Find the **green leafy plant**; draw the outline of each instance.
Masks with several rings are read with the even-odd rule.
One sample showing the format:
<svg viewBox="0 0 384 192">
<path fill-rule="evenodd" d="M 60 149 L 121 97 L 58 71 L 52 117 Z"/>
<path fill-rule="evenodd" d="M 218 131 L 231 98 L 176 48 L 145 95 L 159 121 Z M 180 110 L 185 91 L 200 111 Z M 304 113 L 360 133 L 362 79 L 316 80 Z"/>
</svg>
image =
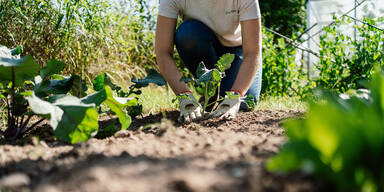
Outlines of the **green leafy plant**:
<svg viewBox="0 0 384 192">
<path fill-rule="evenodd" d="M 383 127 L 384 123 L 384 74 L 378 71 L 374 76 L 372 81 L 367 85 L 371 92 L 365 91 L 361 91 L 356 96 L 342 97 L 335 94 L 324 94 L 324 97 L 319 102 L 310 104 L 310 109 L 306 119 L 300 120 L 292 120 L 285 123 L 286 133 L 289 139 L 288 141 L 282 148 L 278 155 L 270 159 L 267 165 L 268 170 L 275 172 L 291 172 L 297 170 L 301 170 L 310 174 L 313 174 L 335 186 L 338 191 L 384 191 L 384 131 Z"/>
<path fill-rule="evenodd" d="M 198 93 L 203 96 L 204 100 L 204 104 L 202 110 L 202 112 L 206 111 L 207 107 L 211 105 L 213 105 L 217 102 L 220 101 L 219 97 L 220 93 L 218 93 L 217 94 L 217 100 L 212 103 L 209 103 L 211 97 L 214 97 L 216 94 L 216 92 L 219 92 L 220 88 L 221 80 L 225 75 L 224 71 L 230 68 L 233 61 L 235 57 L 233 54 L 223 54 L 225 55 L 221 56 L 216 65 L 215 64 L 216 68 L 212 69 L 207 69 L 202 61 L 197 68 L 196 74 L 196 78 L 198 78 L 194 80 L 194 84 L 197 92 Z"/>
<path fill-rule="evenodd" d="M 340 28 L 349 24 L 351 21 L 344 17 L 337 20 L 335 16 L 334 21 L 336 23 L 323 29 L 327 32 L 320 37 L 320 60 L 316 67 L 319 72 L 318 78 L 314 80 L 316 86 L 328 89 L 332 89 L 341 92 L 345 92 L 351 89 L 356 89 L 362 86 L 358 82 L 362 80 L 370 79 L 373 73 L 373 69 L 384 65 L 384 56 L 382 53 L 384 50 L 384 46 L 382 42 L 384 37 L 384 31 L 383 31 L 371 26 L 377 25 L 384 22 L 383 18 L 374 19 L 366 17 L 363 21 L 367 24 L 354 26 L 358 33 L 357 39 L 356 40 L 349 36 L 344 34 Z"/>
<path fill-rule="evenodd" d="M 127 113 L 125 108 L 131 106 L 137 106 L 137 98 L 118 97 L 114 95 L 112 90 L 108 85 L 113 86 L 112 84 L 100 83 L 96 93 L 80 98 L 67 94 L 72 91 L 77 95 L 83 95 L 85 85 L 80 89 L 73 89 L 83 82 L 77 75 L 64 76 L 56 74 L 65 69 L 65 64 L 56 60 L 51 60 L 39 71 L 40 67 L 31 56 L 27 56 L 20 58 L 22 51 L 21 47 L 11 50 L 4 47 L 0 47 L 0 95 L 6 104 L 8 123 L 4 133 L 1 134 L 8 138 L 21 137 L 28 129 L 32 128 L 45 119 L 49 119 L 51 125 L 57 138 L 67 142 L 74 143 L 85 141 L 94 136 L 98 130 L 98 114 L 95 107 L 105 104 L 111 112 L 117 115 L 122 129 L 127 129 L 131 123 L 131 118 Z M 31 118 L 37 115 L 43 117 L 32 125 L 28 127 Z"/>
<path fill-rule="evenodd" d="M 295 61 L 296 55 L 296 49 L 293 49 L 291 45 L 285 41 L 285 39 L 278 37 L 267 31 L 263 29 L 263 67 L 261 94 L 264 96 L 295 96 L 304 97 L 308 95 L 315 86 L 313 82 L 307 80 L 307 69 L 305 69 L 303 63 L 298 63 Z"/>
<path fill-rule="evenodd" d="M 220 57 L 216 65 L 215 64 L 216 68 L 212 69 L 207 69 L 204 63 L 202 61 L 199 65 L 196 72 L 196 78 L 191 78 L 183 77 L 179 80 L 188 83 L 192 83 L 197 91 L 204 99 L 204 105 L 202 109 L 203 112 L 206 111 L 207 107 L 216 103 L 224 99 L 219 99 L 220 92 L 219 94 L 221 80 L 225 75 L 225 70 L 229 69 L 235 57 L 235 55 L 227 53 Z M 148 74 L 146 78 L 137 80 L 133 77 L 132 82 L 138 87 L 145 87 L 152 83 L 156 84 L 160 86 L 166 85 L 166 80 L 159 73 L 152 69 Z M 250 106 L 254 106 L 253 96 L 253 98 L 247 97 L 247 102 Z M 217 95 L 217 99 L 211 103 L 208 103 L 213 96 Z M 179 97 L 184 97 L 182 96 L 176 96 Z"/>
<path fill-rule="evenodd" d="M 24 84 L 24 81 L 33 79 L 38 73 L 39 66 L 34 60 L 31 56 L 25 56 L 21 58 L 20 55 L 22 52 L 22 47 L 20 46 L 15 49 L 11 50 L 5 47 L 0 47 L 0 97 L 6 105 L 7 117 L 7 126 L 4 133 L 1 133 L 7 138 L 11 138 L 16 137 L 22 134 L 27 128 L 30 118 L 29 116 L 26 120 L 24 115 L 27 111 L 26 102 L 22 94 L 22 91 L 18 89 Z M 32 127 L 36 125 L 30 126 Z"/>
</svg>

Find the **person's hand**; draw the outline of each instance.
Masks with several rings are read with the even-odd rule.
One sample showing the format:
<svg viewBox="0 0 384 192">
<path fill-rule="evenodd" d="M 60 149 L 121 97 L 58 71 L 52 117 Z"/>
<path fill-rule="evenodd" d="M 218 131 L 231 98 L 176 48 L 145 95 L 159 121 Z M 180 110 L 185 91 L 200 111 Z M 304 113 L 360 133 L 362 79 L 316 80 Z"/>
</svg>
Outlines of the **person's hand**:
<svg viewBox="0 0 384 192">
<path fill-rule="evenodd" d="M 209 118 L 218 117 L 222 118 L 220 119 L 231 120 L 236 117 L 237 114 L 239 110 L 241 102 L 241 95 L 238 93 L 234 91 L 229 91 L 225 97 L 225 98 L 221 104 L 217 107 L 217 109 L 209 114 Z"/>
<path fill-rule="evenodd" d="M 187 92 L 189 93 L 183 93 L 178 95 L 177 97 L 179 101 L 180 105 L 180 115 L 178 119 L 179 122 L 181 123 L 185 122 L 187 123 L 197 119 L 199 119 L 202 117 L 201 112 L 202 108 L 200 104 L 197 101 L 192 94 L 192 93 Z"/>
</svg>

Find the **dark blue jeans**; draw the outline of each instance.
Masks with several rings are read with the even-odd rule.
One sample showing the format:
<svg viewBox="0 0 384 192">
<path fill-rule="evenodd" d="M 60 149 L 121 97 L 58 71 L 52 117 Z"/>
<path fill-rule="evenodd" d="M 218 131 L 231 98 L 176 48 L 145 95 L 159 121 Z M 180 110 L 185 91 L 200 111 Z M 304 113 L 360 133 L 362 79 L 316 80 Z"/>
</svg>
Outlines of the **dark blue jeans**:
<svg viewBox="0 0 384 192">
<path fill-rule="evenodd" d="M 225 76 L 222 80 L 220 90 L 220 94 L 223 98 L 225 96 L 225 92 L 230 90 L 236 79 L 239 70 L 243 60 L 243 50 L 242 46 L 234 47 L 226 47 L 221 44 L 211 29 L 210 29 L 204 24 L 196 20 L 187 20 L 180 25 L 176 31 L 175 38 L 175 42 L 176 48 L 182 60 L 188 69 L 196 76 L 196 69 L 202 60 L 208 69 L 212 69 L 217 62 L 221 55 L 228 53 L 235 54 L 235 59 L 231 66 L 231 68 L 225 71 Z M 260 66 L 246 95 L 252 95 L 255 99 L 258 104 L 261 87 L 262 75 L 262 66 Z"/>
</svg>

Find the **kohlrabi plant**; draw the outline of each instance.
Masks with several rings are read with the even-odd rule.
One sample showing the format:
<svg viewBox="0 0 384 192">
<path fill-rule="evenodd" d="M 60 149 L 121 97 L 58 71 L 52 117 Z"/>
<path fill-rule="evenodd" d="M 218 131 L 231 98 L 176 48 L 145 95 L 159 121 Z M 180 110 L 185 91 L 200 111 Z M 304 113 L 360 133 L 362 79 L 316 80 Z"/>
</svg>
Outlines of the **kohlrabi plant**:
<svg viewBox="0 0 384 192">
<path fill-rule="evenodd" d="M 206 111 L 206 110 L 209 105 L 213 105 L 217 102 L 220 101 L 219 97 L 220 95 L 219 90 L 220 92 L 221 79 L 224 78 L 225 74 L 224 72 L 231 67 L 231 63 L 232 63 L 235 57 L 233 54 L 224 54 L 218 61 L 214 69 L 207 69 L 203 62 L 200 63 L 197 69 L 196 74 L 196 78 L 194 81 L 193 79 L 194 83 L 197 93 L 198 93 L 204 98 L 204 102 L 202 112 Z M 217 99 L 213 103 L 209 103 L 211 97 L 215 97 L 213 96 L 217 95 Z"/>
<path fill-rule="evenodd" d="M 24 82 L 28 80 L 32 80 L 38 73 L 40 67 L 34 60 L 31 56 L 19 57 L 22 52 L 22 47 L 20 46 L 15 49 L 11 50 L 5 47 L 0 47 L 0 98 L 5 104 L 7 123 L 5 131 L 1 131 L 2 135 L 6 138 L 13 138 L 18 136 L 22 134 L 27 130 L 31 115 L 26 115 L 27 111 L 27 103 L 23 95 L 23 89 Z M 36 126 L 32 125 L 31 127 Z"/>
<path fill-rule="evenodd" d="M 196 78 L 190 78 L 182 77 L 180 81 L 183 81 L 187 83 L 191 83 L 195 88 L 198 94 L 200 94 L 204 101 L 202 112 L 206 111 L 209 106 L 214 105 L 219 102 L 223 100 L 223 98 L 220 98 L 220 91 L 219 93 L 222 78 L 226 77 L 225 76 L 225 70 L 230 69 L 231 65 L 235 58 L 235 55 L 227 53 L 220 57 L 217 63 L 213 69 L 208 69 L 202 61 L 197 68 L 196 74 Z M 153 70 L 151 70 L 147 77 L 144 79 L 137 80 L 132 78 L 132 82 L 136 83 L 136 86 L 143 87 L 148 86 L 149 83 L 154 83 L 160 86 L 166 85 L 166 81 L 160 74 Z M 253 108 L 255 104 L 253 96 L 250 95 L 244 98 L 244 100 L 248 107 Z M 216 96 L 218 97 L 213 99 L 214 101 L 211 99 Z M 183 97 L 182 95 L 176 97 Z"/>
<path fill-rule="evenodd" d="M 86 96 L 85 95 L 86 86 L 82 82 L 79 76 L 73 75 L 65 76 L 56 74 L 63 70 L 67 66 L 63 63 L 56 60 L 51 60 L 39 71 L 40 67 L 31 56 L 27 56 L 20 58 L 22 51 L 21 47 L 11 50 L 4 47 L 0 47 L 0 96 L 2 101 L 6 103 L 7 117 L 7 125 L 4 132 L 1 132 L 5 138 L 13 138 L 22 137 L 27 130 L 34 127 L 45 119 L 48 119 L 56 137 L 61 140 L 66 142 L 75 143 L 87 140 L 96 135 L 98 128 L 98 114 L 95 107 L 105 104 L 112 112 L 118 116 L 121 127 L 118 129 L 127 129 L 131 123 L 131 119 L 124 108 L 137 105 L 137 99 L 116 96 L 107 84 L 102 84 L 96 93 Z M 30 125 L 30 122 L 33 116 L 38 116 L 42 118 Z M 81 98 L 70 95 L 70 93 L 77 96 L 85 96 Z"/>
<path fill-rule="evenodd" d="M 101 90 L 106 85 L 111 87 L 111 88 L 118 97 L 131 97 L 134 95 L 137 100 L 139 99 L 137 96 L 142 94 L 142 92 L 139 88 L 144 87 L 139 84 L 143 82 L 138 82 L 138 81 L 130 86 L 129 86 L 127 91 L 123 90 L 120 86 L 118 86 L 112 82 L 113 77 L 109 74 L 107 73 L 103 73 L 95 78 L 93 82 L 93 88 L 96 92 L 97 91 Z M 127 107 L 127 111 L 128 113 L 131 117 L 135 117 L 142 114 L 142 110 L 143 106 L 140 104 L 138 104 L 133 106 Z M 164 83 L 157 83 L 160 85 L 164 85 Z M 133 81 L 135 81 L 134 78 Z"/>
</svg>

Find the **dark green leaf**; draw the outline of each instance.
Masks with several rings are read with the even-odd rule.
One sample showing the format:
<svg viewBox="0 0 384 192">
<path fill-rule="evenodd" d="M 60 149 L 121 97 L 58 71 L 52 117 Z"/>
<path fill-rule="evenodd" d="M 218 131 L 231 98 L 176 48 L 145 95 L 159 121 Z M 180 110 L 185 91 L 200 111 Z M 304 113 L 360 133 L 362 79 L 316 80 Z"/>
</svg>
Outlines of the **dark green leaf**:
<svg viewBox="0 0 384 192">
<path fill-rule="evenodd" d="M 14 56 L 21 55 L 23 51 L 23 47 L 21 45 L 16 48 L 12 50 L 11 51 L 11 55 Z"/>
<path fill-rule="evenodd" d="M 87 84 L 86 86 L 86 81 L 79 76 L 77 75 L 72 75 L 73 79 L 73 85 L 70 91 L 70 93 L 76 96 L 82 98 L 80 97 L 85 97 L 87 95 L 86 92 L 88 89 Z"/>
<path fill-rule="evenodd" d="M 129 115 L 134 118 L 142 114 L 143 106 L 141 105 L 137 105 L 135 106 L 127 107 L 127 109 L 128 115 Z"/>
<path fill-rule="evenodd" d="M 60 80 L 45 80 L 42 82 L 37 84 L 34 89 L 36 96 L 40 97 L 44 97 L 49 95 L 52 94 L 67 94 L 71 89 L 73 85 L 74 77 L 72 76 L 67 76 L 69 77 L 64 77 L 64 79 Z"/>
<path fill-rule="evenodd" d="M 85 141 L 96 134 L 98 129 L 98 115 L 96 110 L 93 104 L 85 104 L 81 102 L 78 98 L 71 96 L 62 96 L 52 99 L 53 103 L 49 103 L 40 99 L 34 95 L 27 97 L 28 102 L 32 111 L 36 114 L 41 115 L 49 115 L 50 120 L 50 124 L 54 130 L 55 135 L 61 140 L 72 143 L 75 143 Z"/>
<path fill-rule="evenodd" d="M 64 63 L 57 60 L 51 60 L 47 62 L 46 66 L 41 69 L 40 71 L 40 75 L 43 80 L 44 80 L 48 77 L 54 74 L 56 74 L 60 72 L 65 69 L 66 65 Z"/>
<path fill-rule="evenodd" d="M 134 106 L 138 104 L 136 99 L 134 98 L 127 98 L 117 97 L 113 96 L 112 90 L 109 86 L 105 86 L 105 88 L 93 94 L 88 96 L 81 99 L 82 102 L 88 104 L 92 103 L 98 106 L 104 103 L 117 115 L 122 126 L 121 129 L 124 130 L 128 128 L 131 122 L 131 119 L 129 115 L 125 112 L 124 108 L 128 106 Z"/>
<path fill-rule="evenodd" d="M 209 71 L 206 67 L 204 63 L 205 62 L 200 62 L 200 63 L 196 71 L 196 76 L 198 79 L 203 75 L 209 72 Z"/>
<path fill-rule="evenodd" d="M 131 81 L 136 84 L 137 88 L 144 87 L 146 87 L 150 84 L 148 83 L 153 83 L 159 86 L 163 86 L 167 84 L 167 83 L 163 76 L 156 71 L 152 69 L 148 72 L 148 73 L 147 77 L 145 79 L 141 79 L 137 80 L 134 78 L 133 77 Z"/>
<path fill-rule="evenodd" d="M 112 83 L 111 78 L 108 73 L 104 73 L 98 76 L 97 76 L 93 82 L 93 88 L 95 91 L 99 91 L 105 87 L 103 86 L 108 86 L 112 88 L 113 90 L 117 90 L 121 89 L 121 88 Z"/>
<path fill-rule="evenodd" d="M 11 51 L 6 48 L 0 47 L 2 49 L 6 49 L 8 50 L 0 50 L 0 83 L 7 84 L 12 81 L 12 68 L 14 69 L 15 81 L 15 86 L 19 86 L 23 85 L 24 81 L 33 79 L 33 77 L 37 75 L 40 67 L 39 66 L 31 56 L 26 56 L 20 59 L 16 56 L 12 56 Z"/>
</svg>

